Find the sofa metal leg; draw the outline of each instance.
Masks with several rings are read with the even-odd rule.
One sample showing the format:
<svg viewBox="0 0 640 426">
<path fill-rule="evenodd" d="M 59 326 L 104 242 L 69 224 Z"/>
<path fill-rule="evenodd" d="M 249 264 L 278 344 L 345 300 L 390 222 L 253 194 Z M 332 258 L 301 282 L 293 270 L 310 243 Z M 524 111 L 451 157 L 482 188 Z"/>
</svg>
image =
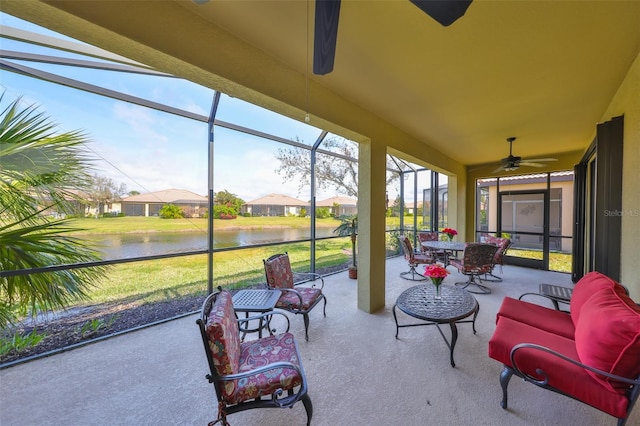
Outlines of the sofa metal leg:
<svg viewBox="0 0 640 426">
<path fill-rule="evenodd" d="M 503 409 L 507 409 L 508 399 L 508 393 L 507 395 L 508 390 L 507 390 L 509 382 L 514 372 L 510 367 L 505 366 L 503 370 L 500 375 L 500 382 L 503 392 L 503 398 L 500 405 Z"/>
</svg>

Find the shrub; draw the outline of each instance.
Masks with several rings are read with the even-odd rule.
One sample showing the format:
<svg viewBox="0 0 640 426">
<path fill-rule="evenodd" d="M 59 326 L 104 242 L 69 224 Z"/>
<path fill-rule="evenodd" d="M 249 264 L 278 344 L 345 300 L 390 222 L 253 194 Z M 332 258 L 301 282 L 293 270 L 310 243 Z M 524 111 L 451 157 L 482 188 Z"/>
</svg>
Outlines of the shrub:
<svg viewBox="0 0 640 426">
<path fill-rule="evenodd" d="M 183 218 L 184 216 L 181 208 L 175 205 L 171 204 L 166 204 L 159 210 L 158 214 L 160 218 L 165 219 L 176 219 Z"/>
<path fill-rule="evenodd" d="M 319 218 L 326 218 L 330 217 L 330 212 L 329 208 L 325 207 L 321 207 L 316 209 L 316 217 Z"/>
<path fill-rule="evenodd" d="M 102 218 L 111 218 L 124 217 L 124 213 L 120 212 L 106 212 L 102 214 Z"/>
<path fill-rule="evenodd" d="M 235 219 L 237 216 L 237 211 L 233 207 L 226 205 L 214 205 L 213 208 L 214 219 Z"/>
</svg>

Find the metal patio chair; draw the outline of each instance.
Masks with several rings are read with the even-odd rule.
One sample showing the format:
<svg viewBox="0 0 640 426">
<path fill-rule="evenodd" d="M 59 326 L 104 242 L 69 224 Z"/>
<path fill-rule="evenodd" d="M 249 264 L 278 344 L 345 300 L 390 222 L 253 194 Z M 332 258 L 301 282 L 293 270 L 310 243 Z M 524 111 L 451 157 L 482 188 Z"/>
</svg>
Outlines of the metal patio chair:
<svg viewBox="0 0 640 426">
<path fill-rule="evenodd" d="M 488 294 L 492 291 L 487 287 L 481 284 L 481 276 L 490 272 L 493 266 L 495 253 L 498 249 L 497 245 L 482 243 L 468 243 L 464 251 L 461 259 L 451 259 L 450 264 L 458 269 L 459 272 L 469 277 L 466 282 L 456 282 L 455 285 L 462 285 L 464 289 L 472 293 L 481 294 Z M 469 286 L 477 287 L 477 290 L 468 289 Z"/>
<path fill-rule="evenodd" d="M 292 271 L 288 253 L 284 253 L 276 254 L 263 261 L 267 284 L 268 288 L 280 290 L 282 293 L 275 307 L 281 309 L 303 316 L 305 328 L 305 338 L 308 342 L 309 313 L 320 301 L 324 301 L 324 306 L 323 313 L 326 318 L 326 298 L 322 291 L 324 284 L 322 277 L 318 274 L 297 274 Z M 304 276 L 315 281 L 320 280 L 321 285 L 318 289 L 313 283 L 312 287 L 304 287 L 299 285 L 304 283 L 295 280 L 297 276 Z"/>
<path fill-rule="evenodd" d="M 503 267 L 504 263 L 504 259 L 507 251 L 513 242 L 509 238 L 493 237 L 488 237 L 490 238 L 484 241 L 487 243 L 495 244 L 498 248 L 494 256 L 494 260 L 493 265 L 490 271 L 484 276 L 483 280 L 488 281 L 502 281 L 501 277 L 497 276 L 493 273 L 497 265 L 500 267 L 500 273 L 502 274 Z"/>
<path fill-rule="evenodd" d="M 417 234 L 418 240 L 420 243 L 420 248 L 422 252 L 431 257 L 445 264 L 446 266 L 448 257 L 446 252 L 443 250 L 437 250 L 428 248 L 422 245 L 423 242 L 435 241 L 439 241 L 439 232 L 435 231 L 419 231 Z"/>
<path fill-rule="evenodd" d="M 420 281 L 425 280 L 428 278 L 415 269 L 420 265 L 432 264 L 436 262 L 436 259 L 430 255 L 419 252 L 415 252 L 409 239 L 406 236 L 402 235 L 398 237 L 405 258 L 409 265 L 409 271 L 403 272 L 399 275 L 403 278 L 414 281 Z"/>
<path fill-rule="evenodd" d="M 219 423 L 228 426 L 227 415 L 250 409 L 271 407 L 290 408 L 299 401 L 303 403 L 307 416 L 307 426 L 310 424 L 313 412 L 311 400 L 307 392 L 307 381 L 296 342 L 293 335 L 287 331 L 277 334 L 244 342 L 240 340 L 240 322 L 254 320 L 259 316 L 238 320 L 234 310 L 231 292 L 220 290 L 208 296 L 203 304 L 200 317 L 196 322 L 199 327 L 210 371 L 205 377 L 214 385 L 218 401 L 218 415 L 216 420 L 209 423 L 209 426 Z M 271 311 L 263 315 L 273 315 L 279 313 Z"/>
</svg>

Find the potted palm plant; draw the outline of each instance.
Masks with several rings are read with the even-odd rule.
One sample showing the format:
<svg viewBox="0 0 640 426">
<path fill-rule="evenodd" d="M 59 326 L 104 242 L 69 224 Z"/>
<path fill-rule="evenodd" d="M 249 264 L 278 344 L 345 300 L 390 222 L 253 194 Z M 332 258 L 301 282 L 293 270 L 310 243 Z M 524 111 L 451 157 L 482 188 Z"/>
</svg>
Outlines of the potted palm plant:
<svg viewBox="0 0 640 426">
<path fill-rule="evenodd" d="M 340 236 L 350 236 L 352 244 L 352 264 L 348 267 L 349 274 L 349 278 L 357 279 L 357 271 L 356 248 L 357 226 L 357 215 L 350 215 L 346 216 L 341 216 L 338 218 L 342 223 L 333 231 Z"/>
</svg>

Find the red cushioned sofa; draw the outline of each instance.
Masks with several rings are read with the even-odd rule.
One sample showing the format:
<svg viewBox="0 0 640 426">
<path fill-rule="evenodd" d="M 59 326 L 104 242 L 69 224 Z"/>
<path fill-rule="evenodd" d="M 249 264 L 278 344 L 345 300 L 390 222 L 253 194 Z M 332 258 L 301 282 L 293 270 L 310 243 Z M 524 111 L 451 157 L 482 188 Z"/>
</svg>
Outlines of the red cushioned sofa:
<svg viewBox="0 0 640 426">
<path fill-rule="evenodd" d="M 591 271 L 575 284 L 570 302 L 570 313 L 556 310 L 525 301 L 505 297 L 497 315 L 496 327 L 488 346 L 489 357 L 502 363 L 504 367 L 500 377 L 503 394 L 502 407 L 507 409 L 507 388 L 510 379 L 514 374 L 533 384 L 573 398 L 618 418 L 618 426 L 624 425 L 640 393 L 640 307 L 628 296 L 624 287 L 601 273 Z"/>
</svg>

